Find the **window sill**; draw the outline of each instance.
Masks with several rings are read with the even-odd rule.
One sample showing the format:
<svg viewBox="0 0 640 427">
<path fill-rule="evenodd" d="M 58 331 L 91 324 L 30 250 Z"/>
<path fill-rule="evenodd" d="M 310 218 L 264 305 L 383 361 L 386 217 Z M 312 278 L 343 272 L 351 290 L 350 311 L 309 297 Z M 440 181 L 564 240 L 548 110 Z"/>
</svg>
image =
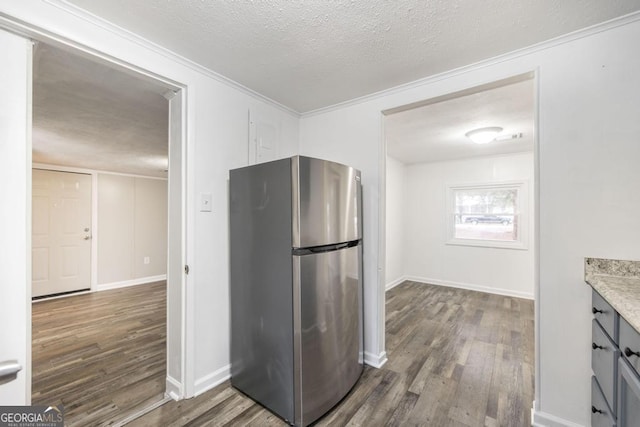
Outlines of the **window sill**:
<svg viewBox="0 0 640 427">
<path fill-rule="evenodd" d="M 513 242 L 505 241 L 482 240 L 468 239 L 452 239 L 444 243 L 447 245 L 459 246 L 480 247 L 489 248 L 504 249 L 521 250 L 525 251 L 528 250 L 528 246 L 520 241 L 511 241 Z"/>
</svg>

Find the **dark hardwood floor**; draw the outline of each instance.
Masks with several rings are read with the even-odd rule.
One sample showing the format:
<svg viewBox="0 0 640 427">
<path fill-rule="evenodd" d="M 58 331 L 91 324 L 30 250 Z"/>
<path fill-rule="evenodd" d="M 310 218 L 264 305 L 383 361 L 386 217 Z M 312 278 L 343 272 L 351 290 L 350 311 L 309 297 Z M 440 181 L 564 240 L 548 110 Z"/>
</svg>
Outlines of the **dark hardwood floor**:
<svg viewBox="0 0 640 427">
<path fill-rule="evenodd" d="M 141 407 L 160 400 L 164 397 L 166 361 L 166 281 L 156 283 L 32 303 L 32 364 L 33 368 L 32 401 L 34 405 L 64 405 L 66 426 L 85 426 L 108 425 L 137 411 Z"/>
<path fill-rule="evenodd" d="M 405 282 L 386 293 L 386 344 L 389 361 L 380 369 L 366 367 L 363 376 L 346 398 L 318 422 L 318 426 L 524 426 L 529 426 L 534 386 L 534 328 L 533 301 L 412 282 Z M 170 402 L 132 422 L 128 426 L 285 426 L 284 422 L 225 383 L 193 399 Z"/>
</svg>

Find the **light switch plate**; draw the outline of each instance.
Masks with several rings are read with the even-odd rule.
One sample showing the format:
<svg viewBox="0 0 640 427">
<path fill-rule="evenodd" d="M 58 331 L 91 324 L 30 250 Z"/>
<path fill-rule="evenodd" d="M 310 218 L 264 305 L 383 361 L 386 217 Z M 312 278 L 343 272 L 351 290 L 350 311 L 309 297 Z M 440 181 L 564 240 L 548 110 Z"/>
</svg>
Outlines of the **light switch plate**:
<svg viewBox="0 0 640 427">
<path fill-rule="evenodd" d="M 201 193 L 200 198 L 200 211 L 203 212 L 211 212 L 212 210 L 212 194 L 210 193 Z"/>
</svg>

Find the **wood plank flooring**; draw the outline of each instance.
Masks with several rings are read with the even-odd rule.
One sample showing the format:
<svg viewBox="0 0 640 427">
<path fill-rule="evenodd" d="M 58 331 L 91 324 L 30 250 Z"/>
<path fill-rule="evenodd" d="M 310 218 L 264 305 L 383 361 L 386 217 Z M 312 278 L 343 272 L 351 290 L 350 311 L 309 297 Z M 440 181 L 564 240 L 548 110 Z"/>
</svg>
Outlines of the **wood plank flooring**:
<svg viewBox="0 0 640 427">
<path fill-rule="evenodd" d="M 412 282 L 405 282 L 386 293 L 386 344 L 389 360 L 382 369 L 366 367 L 362 377 L 346 398 L 315 425 L 321 426 L 472 426 L 529 426 L 534 388 L 534 330 L 533 301 Z M 287 425 L 268 411 L 225 383 L 195 398 L 166 404 L 129 424 L 134 427 L 163 426 L 282 426 Z"/>
<path fill-rule="evenodd" d="M 37 302 L 32 305 L 32 364 L 33 368 L 32 403 L 39 405 L 64 405 L 66 426 L 85 426 L 108 425 L 129 415 L 144 406 L 164 398 L 166 362 L 166 281 L 155 283 Z"/>
</svg>

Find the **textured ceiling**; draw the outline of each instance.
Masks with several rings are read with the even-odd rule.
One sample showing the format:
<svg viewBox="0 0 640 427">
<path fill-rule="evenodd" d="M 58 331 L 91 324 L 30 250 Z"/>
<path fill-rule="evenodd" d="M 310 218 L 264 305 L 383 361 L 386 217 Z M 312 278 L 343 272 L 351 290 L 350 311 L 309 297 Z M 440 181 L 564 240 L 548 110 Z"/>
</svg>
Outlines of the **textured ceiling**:
<svg viewBox="0 0 640 427">
<path fill-rule="evenodd" d="M 532 151 L 534 138 L 534 92 L 533 79 L 523 81 L 450 99 L 386 116 L 385 121 L 385 134 L 388 155 L 406 164 L 443 161 L 473 157 Z M 479 145 L 474 143 L 465 136 L 466 131 L 488 126 L 496 126 L 504 128 L 499 137 L 522 133 L 523 138 L 499 140 L 488 144 Z"/>
<path fill-rule="evenodd" d="M 167 89 L 159 85 L 48 45 L 39 43 L 34 54 L 33 107 L 33 162 L 166 178 L 168 142 L 168 102 L 163 96 Z"/>
<path fill-rule="evenodd" d="M 404 0 L 400 2 L 385 0 L 304 0 L 220 1 L 188 0 L 67 0 L 72 3 L 268 97 L 297 112 L 304 113 L 386 89 L 521 48 L 639 10 L 639 0 L 474 0 Z M 161 96 L 168 89 L 68 52 L 41 43 L 35 51 L 33 154 L 34 162 L 154 176 L 166 176 L 168 102 Z M 386 124 L 389 153 L 407 163 L 441 160 L 528 150 L 532 143 L 531 123 L 525 124 L 531 110 L 532 94 L 525 83 L 418 108 L 387 117 Z M 463 134 L 472 128 L 487 125 L 502 126 L 506 132 L 524 132 L 525 138 L 482 147 L 470 146 Z"/>
<path fill-rule="evenodd" d="M 379 0 L 310 0 L 214 1 L 192 0 L 69 0 L 69 2 L 217 72 L 298 112 L 306 112 L 372 93 L 512 51 L 639 10 L 640 2 L 636 0 L 408 0 L 399 1 Z"/>
</svg>

